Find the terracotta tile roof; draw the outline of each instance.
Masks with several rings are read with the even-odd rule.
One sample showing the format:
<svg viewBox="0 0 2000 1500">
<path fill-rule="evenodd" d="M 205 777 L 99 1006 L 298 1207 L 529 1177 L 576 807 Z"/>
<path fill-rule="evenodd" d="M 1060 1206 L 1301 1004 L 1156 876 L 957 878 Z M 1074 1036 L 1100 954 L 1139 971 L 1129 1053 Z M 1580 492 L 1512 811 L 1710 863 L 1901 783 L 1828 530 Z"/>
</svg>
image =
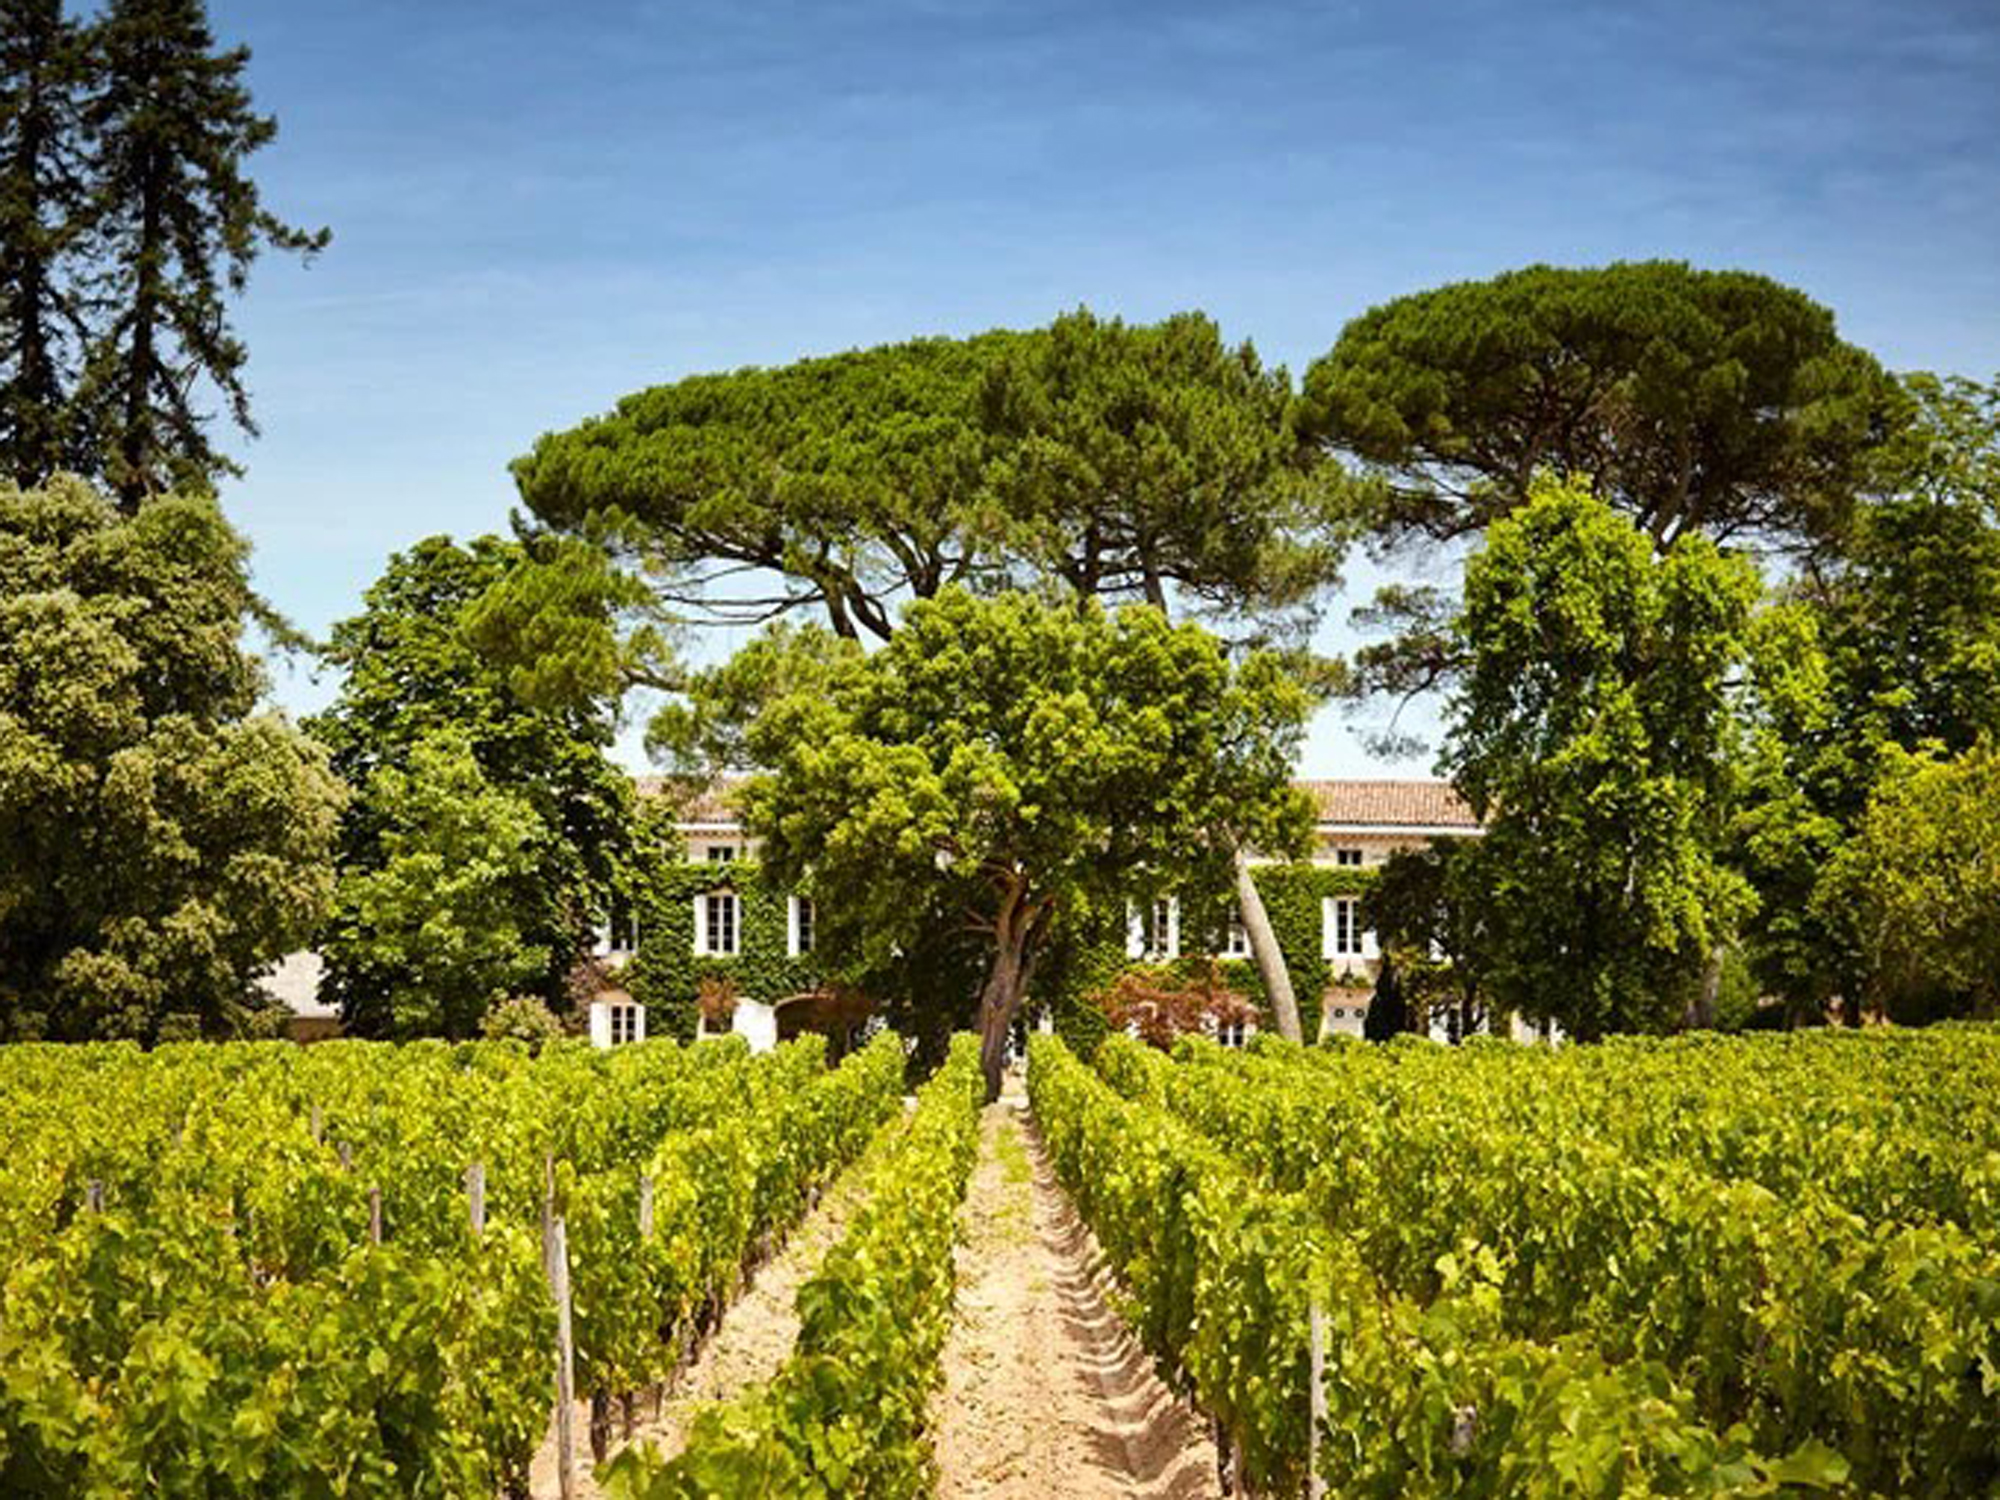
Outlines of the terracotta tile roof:
<svg viewBox="0 0 2000 1500">
<path fill-rule="evenodd" d="M 1318 822 L 1337 826 L 1370 827 L 1475 828 L 1479 825 L 1470 808 L 1446 782 L 1430 780 L 1302 780 L 1296 783 L 1313 798 Z M 742 777 L 725 777 L 712 785 L 681 810 L 680 820 L 683 824 L 736 822 L 733 794 Z M 643 796 L 661 795 L 666 785 L 661 777 L 640 777 L 637 786 Z"/>
<path fill-rule="evenodd" d="M 1321 824 L 1437 828 L 1476 828 L 1480 824 L 1470 808 L 1448 782 L 1429 780 L 1302 780 L 1296 783 L 1313 798 L 1317 819 Z"/>
</svg>

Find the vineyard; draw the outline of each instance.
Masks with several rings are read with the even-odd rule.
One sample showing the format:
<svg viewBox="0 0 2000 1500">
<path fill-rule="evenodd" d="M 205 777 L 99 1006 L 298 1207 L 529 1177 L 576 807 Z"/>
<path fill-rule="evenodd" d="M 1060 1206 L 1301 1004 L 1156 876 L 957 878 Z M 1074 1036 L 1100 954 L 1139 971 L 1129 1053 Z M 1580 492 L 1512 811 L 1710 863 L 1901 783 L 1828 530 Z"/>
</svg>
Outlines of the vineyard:
<svg viewBox="0 0 2000 1500">
<path fill-rule="evenodd" d="M 806 1210 L 820 1188 L 900 1111 L 904 1050 L 888 1035 L 828 1071 L 817 1037 L 754 1059 L 742 1044 L 549 1049 L 536 1059 L 508 1044 L 166 1046 L 161 1049 L 24 1047 L 0 1051 L 3 1312 L 0 1322 L 0 1493 L 23 1495 L 519 1495 L 550 1418 L 557 1314 L 550 1290 L 549 1225 L 562 1226 L 575 1389 L 590 1399 L 599 1447 L 614 1411 L 671 1374 L 761 1252 Z"/>
<path fill-rule="evenodd" d="M 583 1419 L 576 1491 L 639 1500 L 748 1495 L 1208 1494 L 1220 1483 L 1247 1495 L 1991 1494 L 2000 1477 L 2000 1032 L 1970 1029 L 1635 1041 L 1553 1051 L 1500 1044 L 1226 1048 L 1188 1039 L 1171 1056 L 1115 1035 L 1086 1063 L 1049 1035 L 1031 1040 L 1026 1116 L 1007 1102 L 982 1115 L 977 1047 L 965 1037 L 905 1108 L 903 1045 L 886 1035 L 829 1068 L 817 1038 L 754 1057 L 740 1042 L 527 1051 L 511 1043 L 1 1048 L 0 1494 L 30 1496 L 522 1495 L 573 1390 Z M 745 1284 L 836 1191 L 842 1208 L 801 1269 L 782 1351 L 656 1446 L 642 1416 L 742 1309 Z M 1144 1431 L 1102 1432 L 1135 1408 Z"/>
<path fill-rule="evenodd" d="M 1988 1495 L 2000 1481 L 2000 1038 L 1988 1029 L 1622 1043 L 1550 1053 L 1498 1043 L 1443 1050 L 1422 1043 L 1309 1051 L 1264 1043 L 1246 1055 L 1187 1041 L 1174 1058 L 1114 1037 L 1087 1068 L 1053 1038 L 1035 1038 L 1028 1081 L 1036 1115 L 1062 1177 L 1129 1291 L 1129 1308 L 1148 1346 L 1219 1425 L 1232 1466 L 1253 1492 L 1376 1495 L 1839 1493 Z"/>
</svg>

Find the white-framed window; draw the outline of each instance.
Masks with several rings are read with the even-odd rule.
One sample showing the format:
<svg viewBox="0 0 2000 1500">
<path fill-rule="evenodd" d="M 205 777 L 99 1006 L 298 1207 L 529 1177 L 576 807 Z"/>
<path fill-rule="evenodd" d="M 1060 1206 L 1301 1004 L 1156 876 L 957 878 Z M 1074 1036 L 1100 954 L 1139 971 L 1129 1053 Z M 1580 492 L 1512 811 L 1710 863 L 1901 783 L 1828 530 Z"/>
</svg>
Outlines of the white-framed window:
<svg viewBox="0 0 2000 1500">
<path fill-rule="evenodd" d="M 628 998 L 623 1000 L 601 999 L 592 1002 L 589 1008 L 590 1035 L 593 1045 L 601 1049 L 643 1041 L 646 1036 L 645 1007 L 641 1004 Z"/>
<path fill-rule="evenodd" d="M 1135 959 L 1162 960 L 1176 958 L 1180 955 L 1179 910 L 1178 897 L 1162 897 L 1149 902 L 1143 908 L 1128 903 L 1127 956 Z"/>
<path fill-rule="evenodd" d="M 737 860 L 738 846 L 728 843 L 713 843 L 707 846 L 705 853 L 706 861 L 710 863 L 729 863 Z"/>
<path fill-rule="evenodd" d="M 794 895 L 788 900 L 788 955 L 796 957 L 812 952 L 815 945 L 815 915 L 813 903 L 810 898 Z"/>
<path fill-rule="evenodd" d="M 1217 1023 L 1216 1039 L 1222 1047 L 1239 1048 L 1243 1046 L 1248 1036 L 1254 1032 L 1254 1024 L 1241 1020 Z"/>
<path fill-rule="evenodd" d="M 1360 899 L 1355 897 L 1325 897 L 1322 904 L 1323 930 L 1322 956 L 1328 958 L 1371 958 L 1375 956 L 1374 934 L 1364 930 L 1361 924 Z"/>
<path fill-rule="evenodd" d="M 1221 952 L 1222 957 L 1236 959 L 1247 958 L 1253 955 L 1247 928 L 1242 920 L 1240 906 L 1232 905 L 1225 922 Z"/>
<path fill-rule="evenodd" d="M 1334 862 L 1339 867 L 1358 867 L 1364 864 L 1364 853 L 1362 849 L 1354 847 L 1337 847 L 1334 851 Z"/>
<path fill-rule="evenodd" d="M 740 910 L 737 895 L 728 891 L 717 891 L 694 897 L 695 924 L 694 947 L 697 954 L 716 956 L 733 956 L 740 952 Z"/>
</svg>

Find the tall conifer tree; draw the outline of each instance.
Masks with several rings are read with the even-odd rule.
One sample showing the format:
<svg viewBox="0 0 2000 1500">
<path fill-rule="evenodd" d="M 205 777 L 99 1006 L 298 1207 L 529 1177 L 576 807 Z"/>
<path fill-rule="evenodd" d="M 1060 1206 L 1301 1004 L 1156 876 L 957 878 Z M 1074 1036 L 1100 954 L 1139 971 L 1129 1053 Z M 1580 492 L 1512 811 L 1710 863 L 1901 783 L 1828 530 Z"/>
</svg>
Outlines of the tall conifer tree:
<svg viewBox="0 0 2000 1500">
<path fill-rule="evenodd" d="M 226 294 L 243 291 L 252 262 L 265 246 L 309 255 L 327 243 L 329 231 L 293 228 L 265 209 L 243 163 L 276 135 L 274 119 L 254 112 L 243 78 L 248 48 L 217 51 L 201 0 L 113 0 L 97 28 L 101 85 L 87 108 L 97 194 L 93 215 L 108 276 L 109 311 L 88 355 L 84 395 L 98 430 L 104 476 L 128 513 L 146 496 L 184 483 L 203 484 L 239 469 L 212 445 L 195 387 L 205 380 L 220 393 L 239 429 L 255 435 L 243 373 L 247 352 L 226 318 Z"/>
<path fill-rule="evenodd" d="M 79 113 L 88 55 L 82 30 L 63 14 L 61 0 L 0 0 L 0 471 L 22 486 L 36 485 L 58 469 L 78 466 L 81 451 L 70 405 L 83 332 L 81 294 L 76 262 L 89 190 L 82 170 Z"/>
</svg>

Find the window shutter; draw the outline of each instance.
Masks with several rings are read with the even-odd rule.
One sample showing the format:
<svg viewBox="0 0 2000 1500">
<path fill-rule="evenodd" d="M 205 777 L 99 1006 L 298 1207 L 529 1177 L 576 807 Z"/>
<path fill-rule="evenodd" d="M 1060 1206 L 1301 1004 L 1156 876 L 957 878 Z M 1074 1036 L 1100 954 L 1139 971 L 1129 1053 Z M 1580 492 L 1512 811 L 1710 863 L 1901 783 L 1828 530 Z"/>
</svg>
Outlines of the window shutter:
<svg viewBox="0 0 2000 1500">
<path fill-rule="evenodd" d="M 707 929 L 707 913 L 706 894 L 693 897 L 694 927 L 693 949 L 696 954 L 705 954 L 710 950 Z"/>
<path fill-rule="evenodd" d="M 1136 902 L 1127 901 L 1128 927 L 1126 946 L 1126 957 L 1133 959 L 1144 957 L 1145 945 L 1144 917 Z"/>
<path fill-rule="evenodd" d="M 1322 958 L 1332 959 L 1337 957 L 1336 897 L 1322 897 Z"/>
<path fill-rule="evenodd" d="M 1180 911 L 1177 897 L 1169 897 L 1167 901 L 1167 931 L 1165 935 L 1166 956 L 1170 958 L 1178 958 L 1180 953 Z"/>
<path fill-rule="evenodd" d="M 1380 957 L 1376 934 L 1373 929 L 1366 929 L 1361 932 L 1361 955 L 1364 959 L 1372 960 Z M 1359 919 L 1357 911 L 1357 925 Z"/>
</svg>

